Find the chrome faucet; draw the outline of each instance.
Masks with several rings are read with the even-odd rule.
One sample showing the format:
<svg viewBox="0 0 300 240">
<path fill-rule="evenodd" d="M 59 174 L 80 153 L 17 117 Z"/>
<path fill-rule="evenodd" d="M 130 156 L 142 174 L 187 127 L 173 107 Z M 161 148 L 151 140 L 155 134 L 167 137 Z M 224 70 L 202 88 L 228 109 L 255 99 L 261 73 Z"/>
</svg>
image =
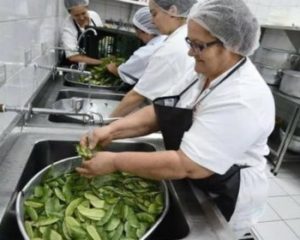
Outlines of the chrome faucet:
<svg viewBox="0 0 300 240">
<path fill-rule="evenodd" d="M 91 72 L 90 71 L 80 70 L 72 68 L 68 68 L 53 66 L 48 66 L 42 65 L 35 63 L 33 65 L 36 70 L 37 68 L 49 70 L 61 72 L 65 72 L 76 73 L 89 76 L 91 75 Z"/>
<path fill-rule="evenodd" d="M 36 114 L 50 114 L 59 115 L 78 116 L 82 116 L 83 123 L 87 124 L 91 124 L 102 125 L 107 124 L 111 122 L 120 119 L 118 118 L 103 118 L 102 114 L 91 111 L 84 112 L 80 112 L 82 101 L 78 99 L 74 101 L 73 110 L 73 111 L 62 110 L 58 109 L 40 108 L 33 108 L 31 105 L 27 107 L 12 106 L 8 106 L 4 104 L 0 104 L 0 113 L 3 112 L 15 112 L 25 114 L 29 116 Z"/>
<path fill-rule="evenodd" d="M 95 37 L 96 36 L 98 35 L 96 30 L 92 28 L 88 28 L 84 30 L 80 35 L 77 41 L 78 49 L 80 49 L 79 46 L 81 40 L 85 35 L 87 32 L 92 31 Z M 84 50 L 83 48 L 84 52 L 83 54 L 85 54 L 85 48 Z"/>
</svg>

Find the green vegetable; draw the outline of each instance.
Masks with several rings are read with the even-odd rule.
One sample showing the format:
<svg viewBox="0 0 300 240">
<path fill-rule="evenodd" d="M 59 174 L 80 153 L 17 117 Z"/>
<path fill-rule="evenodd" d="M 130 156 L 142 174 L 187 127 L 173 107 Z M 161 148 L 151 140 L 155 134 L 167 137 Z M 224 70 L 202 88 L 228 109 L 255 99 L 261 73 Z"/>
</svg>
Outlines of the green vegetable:
<svg viewBox="0 0 300 240">
<path fill-rule="evenodd" d="M 85 77 L 83 76 L 79 78 L 79 82 L 86 84 L 90 84 L 100 86 L 119 86 L 122 82 L 120 78 L 114 75 L 108 71 L 106 67 L 109 63 L 113 62 L 114 63 L 118 66 L 124 62 L 125 62 L 125 59 L 112 56 L 110 56 L 105 58 L 101 58 L 101 64 L 97 66 L 86 69 L 91 72 L 91 76 Z"/>
<path fill-rule="evenodd" d="M 30 239 L 57 240 L 135 240 L 140 239 L 161 214 L 163 207 L 163 196 L 157 182 L 144 179 L 125 173 L 115 173 L 90 179 L 83 178 L 74 171 L 61 174 L 55 173 L 52 168 L 42 179 L 41 183 L 32 190 L 32 195 L 28 196 L 24 203 L 24 227 Z"/>
<path fill-rule="evenodd" d="M 77 144 L 75 148 L 76 148 L 76 151 L 79 156 L 84 160 L 88 160 L 92 158 L 95 152 L 100 151 L 102 150 L 100 146 L 99 145 L 97 146 L 92 150 L 89 148 L 85 146 L 83 146 L 79 144 Z"/>
</svg>

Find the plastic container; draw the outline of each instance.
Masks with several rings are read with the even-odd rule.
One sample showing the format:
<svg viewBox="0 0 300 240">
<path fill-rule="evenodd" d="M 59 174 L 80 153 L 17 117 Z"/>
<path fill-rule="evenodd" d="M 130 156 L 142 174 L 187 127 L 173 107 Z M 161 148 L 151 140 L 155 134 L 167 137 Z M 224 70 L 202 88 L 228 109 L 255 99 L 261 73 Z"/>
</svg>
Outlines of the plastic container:
<svg viewBox="0 0 300 240">
<path fill-rule="evenodd" d="M 104 57 L 113 56 L 121 57 L 127 59 L 132 55 L 134 51 L 138 49 L 143 44 L 137 37 L 134 33 L 126 31 L 101 27 L 88 27 L 94 29 L 98 32 L 96 36 L 90 31 L 86 33 L 86 45 L 85 50 L 87 55 L 94 58 L 100 58 Z"/>
</svg>

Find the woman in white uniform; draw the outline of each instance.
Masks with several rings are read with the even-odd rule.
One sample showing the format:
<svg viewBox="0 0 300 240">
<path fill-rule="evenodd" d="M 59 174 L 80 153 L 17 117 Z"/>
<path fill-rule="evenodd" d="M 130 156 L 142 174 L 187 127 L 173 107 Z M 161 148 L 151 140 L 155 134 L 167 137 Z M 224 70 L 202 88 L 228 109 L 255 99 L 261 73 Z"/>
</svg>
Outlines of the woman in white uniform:
<svg viewBox="0 0 300 240">
<path fill-rule="evenodd" d="M 155 52 L 151 57 L 148 65 L 138 82 L 132 90 L 128 92 L 114 111 L 111 116 L 114 117 L 121 117 L 127 115 L 139 106 L 147 99 L 152 101 L 156 98 L 164 95 L 174 84 L 183 79 L 184 74 L 188 71 L 192 71 L 194 63 L 192 58 L 187 55 L 188 48 L 184 40 L 187 34 L 186 17 L 190 9 L 197 0 L 149 0 L 149 7 L 154 23 L 162 35 L 163 34 L 168 35 L 168 38 L 164 42 Z"/>
<path fill-rule="evenodd" d="M 84 63 L 92 65 L 96 65 L 101 63 L 100 59 L 95 59 L 87 56 L 78 51 L 83 47 L 83 41 L 78 42 L 80 36 L 85 29 L 86 26 L 103 26 L 102 22 L 98 14 L 94 11 L 88 10 L 89 0 L 64 0 L 65 6 L 68 11 L 70 15 L 66 18 L 63 26 L 62 37 L 62 44 L 64 49 L 68 49 L 65 52 L 65 56 L 69 63 L 69 64 L 76 63 Z"/>
<path fill-rule="evenodd" d="M 148 7 L 143 7 L 138 10 L 135 14 L 132 21 L 135 28 L 136 34 L 137 36 L 145 45 L 136 50 L 130 58 L 124 63 L 117 67 L 115 63 L 110 63 L 107 67 L 108 70 L 115 75 L 120 77 L 124 83 L 120 90 L 130 90 L 137 82 L 143 74 L 149 62 L 149 60 L 152 55 L 160 46 L 166 38 L 166 35 L 161 35 L 156 26 L 152 23 L 152 19 L 151 14 Z"/>
<path fill-rule="evenodd" d="M 88 136 L 83 136 L 81 144 L 86 145 L 88 140 L 92 149 L 96 143 L 105 145 L 116 139 L 138 136 L 160 130 L 163 134 L 166 151 L 148 153 L 142 152 L 124 152 L 120 153 L 108 152 L 97 152 L 91 160 L 84 162 L 78 170 L 82 175 L 89 177 L 110 173 L 116 171 L 124 171 L 148 178 L 155 179 L 178 179 L 189 178 L 192 183 L 214 196 L 214 201 L 238 237 L 242 236 L 258 219 L 262 212 L 267 196 L 268 181 L 265 174 L 266 166 L 266 160 L 264 156 L 268 155 L 269 151 L 267 140 L 274 127 L 275 112 L 274 101 L 270 90 L 248 57 L 259 46 L 260 25 L 242 0 L 202 0 L 193 7 L 188 19 L 188 34 L 186 40 L 190 47 L 189 55 L 194 56 L 196 76 L 187 83 L 182 82 L 169 91 L 168 96 L 156 99 L 153 106 L 148 106 L 122 119 L 102 128 L 97 128 Z"/>
</svg>

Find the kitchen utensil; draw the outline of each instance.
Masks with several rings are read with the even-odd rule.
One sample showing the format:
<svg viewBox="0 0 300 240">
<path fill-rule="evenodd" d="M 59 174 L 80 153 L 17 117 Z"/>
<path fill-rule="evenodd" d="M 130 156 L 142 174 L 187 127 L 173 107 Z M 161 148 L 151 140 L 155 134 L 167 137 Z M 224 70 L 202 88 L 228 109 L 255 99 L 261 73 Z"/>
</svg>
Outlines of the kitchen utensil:
<svg viewBox="0 0 300 240">
<path fill-rule="evenodd" d="M 300 98 L 300 71 L 286 70 L 284 70 L 279 89 L 282 92 L 290 96 Z"/>
<path fill-rule="evenodd" d="M 259 63 L 255 63 L 256 66 L 258 70 L 263 77 L 267 84 L 272 85 L 279 85 L 281 80 L 282 75 L 282 71 L 281 69 L 277 69 L 270 66 L 264 65 Z"/>
<path fill-rule="evenodd" d="M 257 50 L 255 54 L 254 61 L 264 65 L 267 66 L 271 67 L 274 69 L 295 69 L 295 68 L 300 62 L 300 55 L 296 54 L 293 52 L 287 50 L 272 48 L 268 48 L 262 47 Z"/>
</svg>

